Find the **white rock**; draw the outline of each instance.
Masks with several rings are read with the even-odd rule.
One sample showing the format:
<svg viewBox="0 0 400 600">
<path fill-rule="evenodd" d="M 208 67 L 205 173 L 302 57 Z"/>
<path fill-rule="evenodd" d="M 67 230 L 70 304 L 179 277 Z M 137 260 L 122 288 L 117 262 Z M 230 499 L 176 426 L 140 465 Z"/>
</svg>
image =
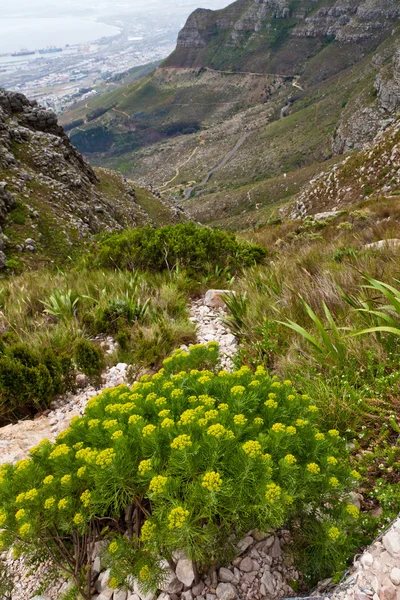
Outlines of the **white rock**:
<svg viewBox="0 0 400 600">
<path fill-rule="evenodd" d="M 116 590 L 114 591 L 113 600 L 127 600 L 127 592 L 123 590 Z"/>
<path fill-rule="evenodd" d="M 181 558 L 178 562 L 176 568 L 176 576 L 180 582 L 189 587 L 193 584 L 195 577 L 193 569 L 192 563 L 189 559 L 185 558 Z"/>
<path fill-rule="evenodd" d="M 223 301 L 222 296 L 232 294 L 232 291 L 228 290 L 221 290 L 211 289 L 206 292 L 204 300 L 205 305 L 211 308 L 222 308 L 225 306 L 225 302 Z"/>
<path fill-rule="evenodd" d="M 391 571 L 390 575 L 390 579 L 394 585 L 399 586 L 400 584 L 400 568 L 396 567 L 394 567 Z"/>
<path fill-rule="evenodd" d="M 237 546 L 238 548 L 239 553 L 242 554 L 254 543 L 254 539 L 250 536 L 246 536 L 244 539 L 240 540 Z"/>
<path fill-rule="evenodd" d="M 240 570 L 245 573 L 249 573 L 249 572 L 253 571 L 253 562 L 251 558 L 247 556 L 240 562 L 239 567 Z"/>
<path fill-rule="evenodd" d="M 232 581 L 234 577 L 233 572 L 228 569 L 223 567 L 219 569 L 218 577 L 220 581 L 224 583 L 228 583 Z"/>
<path fill-rule="evenodd" d="M 382 541 L 385 548 L 389 553 L 393 556 L 400 554 L 400 532 L 393 528 L 387 533 L 383 536 Z"/>
<path fill-rule="evenodd" d="M 360 563 L 364 569 L 367 569 L 373 565 L 374 559 L 372 555 L 368 552 L 365 552 L 362 556 L 360 560 Z"/>
<path fill-rule="evenodd" d="M 191 590 L 187 590 L 187 591 L 182 593 L 181 598 L 183 600 L 193 600 L 193 595 Z"/>
<path fill-rule="evenodd" d="M 110 588 L 105 588 L 105 590 L 104 588 L 99 596 L 98 595 L 98 600 L 111 600 L 112 596 L 113 598 L 114 590 Z"/>
<path fill-rule="evenodd" d="M 235 600 L 238 596 L 236 588 L 230 583 L 221 583 L 217 586 L 216 590 L 216 594 L 219 600 Z"/>
</svg>

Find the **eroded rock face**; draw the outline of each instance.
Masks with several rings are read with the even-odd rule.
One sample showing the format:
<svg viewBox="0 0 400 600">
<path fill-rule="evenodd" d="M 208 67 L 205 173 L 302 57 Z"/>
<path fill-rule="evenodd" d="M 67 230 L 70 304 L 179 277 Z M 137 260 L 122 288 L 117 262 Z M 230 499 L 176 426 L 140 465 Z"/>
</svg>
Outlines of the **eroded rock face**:
<svg viewBox="0 0 400 600">
<path fill-rule="evenodd" d="M 352 53 L 354 62 L 367 47 L 371 47 L 375 41 L 379 42 L 400 17 L 400 6 L 391 0 L 332 0 L 329 4 L 322 0 L 304 0 L 294 3 L 289 0 L 238 0 L 225 9 L 216 11 L 200 9 L 193 12 L 178 37 L 177 50 L 166 62 L 167 66 L 183 67 L 204 66 L 209 67 L 224 63 L 223 53 L 229 52 L 227 48 L 245 48 L 244 54 L 248 53 L 248 70 L 256 62 L 260 71 L 295 75 L 304 68 L 303 61 L 310 53 L 319 52 L 327 42 L 353 45 Z M 251 50 L 247 51 L 247 47 L 257 48 L 258 43 L 262 48 L 263 62 L 254 61 Z M 246 68 L 246 61 L 241 55 L 239 64 L 237 60 L 230 61 L 231 69 L 240 71 Z M 284 56 L 288 51 L 292 52 L 289 63 Z M 360 44 L 366 48 L 357 48 L 354 44 Z M 353 59 L 349 56 L 349 65 Z"/>
</svg>

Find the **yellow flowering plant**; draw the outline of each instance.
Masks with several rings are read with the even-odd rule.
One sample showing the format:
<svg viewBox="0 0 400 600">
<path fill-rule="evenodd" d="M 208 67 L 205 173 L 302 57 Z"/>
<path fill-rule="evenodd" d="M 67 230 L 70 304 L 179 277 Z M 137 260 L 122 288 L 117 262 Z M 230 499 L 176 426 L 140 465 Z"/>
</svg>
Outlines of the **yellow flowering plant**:
<svg viewBox="0 0 400 600">
<path fill-rule="evenodd" d="M 350 469 L 345 443 L 336 430 L 322 432 L 318 411 L 311 409 L 314 400 L 296 392 L 291 382 L 279 382 L 260 367 L 254 372 L 245 366 L 232 373 L 218 371 L 218 347 L 212 344 L 194 346 L 189 352 L 177 350 L 156 375 L 146 377 L 130 387 L 125 385 L 105 390 L 88 404 L 83 417 L 75 420 L 55 443 L 46 442 L 24 462 L 2 470 L 0 485 L 0 522 L 6 547 L 18 543 L 26 552 L 32 544 L 44 555 L 50 538 L 52 559 L 72 574 L 83 598 L 90 598 L 86 574 L 91 564 L 91 548 L 104 534 L 111 538 L 106 556 L 117 587 L 125 587 L 133 575 L 146 590 L 162 578 L 163 568 L 160 559 L 170 560 L 176 551 L 183 551 L 202 568 L 231 558 L 238 538 L 251 529 L 265 530 L 285 524 L 319 522 L 326 547 L 337 546 L 357 521 L 355 511 L 349 508 L 349 491 L 359 475 Z M 126 531 L 121 531 L 121 523 L 125 523 Z"/>
</svg>

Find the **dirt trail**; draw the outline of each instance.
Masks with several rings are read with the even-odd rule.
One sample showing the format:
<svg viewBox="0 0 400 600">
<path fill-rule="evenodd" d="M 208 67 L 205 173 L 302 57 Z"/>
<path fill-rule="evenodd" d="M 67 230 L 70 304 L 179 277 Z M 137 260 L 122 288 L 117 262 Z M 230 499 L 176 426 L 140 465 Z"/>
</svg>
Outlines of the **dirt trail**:
<svg viewBox="0 0 400 600">
<path fill-rule="evenodd" d="M 199 149 L 198 145 L 192 152 L 188 158 L 176 168 L 176 173 L 174 177 L 168 181 L 158 188 L 159 191 L 166 191 L 167 186 L 175 180 L 180 174 L 180 169 L 190 162 L 190 161 Z"/>
<path fill-rule="evenodd" d="M 207 184 L 210 179 L 212 175 L 225 166 L 234 155 L 247 138 L 254 132 L 252 131 L 248 131 L 239 139 L 233 149 L 228 152 L 220 163 L 215 167 L 208 172 L 204 178 L 200 183 L 186 189 L 185 192 L 185 199 L 189 199 L 191 195 L 194 190 Z"/>
<path fill-rule="evenodd" d="M 118 110 L 114 108 L 112 108 L 112 112 L 113 111 L 117 113 L 122 114 L 129 118 L 130 118 L 130 115 L 123 111 Z"/>
</svg>

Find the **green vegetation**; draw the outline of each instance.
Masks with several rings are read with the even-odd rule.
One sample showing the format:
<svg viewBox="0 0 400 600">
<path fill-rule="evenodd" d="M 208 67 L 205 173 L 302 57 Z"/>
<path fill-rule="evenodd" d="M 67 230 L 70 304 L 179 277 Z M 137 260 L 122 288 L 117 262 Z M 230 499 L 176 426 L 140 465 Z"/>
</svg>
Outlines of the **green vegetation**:
<svg viewBox="0 0 400 600">
<path fill-rule="evenodd" d="M 297 392 L 290 381 L 281 382 L 259 366 L 253 374 L 247 366 L 231 374 L 217 369 L 219 348 L 213 342 L 207 346 L 194 346 L 191 352 L 178 351 L 164 361 L 164 368 L 152 377 L 146 375 L 130 389 L 123 385 L 90 400 L 83 419 L 76 418 L 68 430 L 60 434 L 55 444 L 45 441 L 31 451 L 31 458 L 3 467 L 0 472 L 1 544 L 6 548 L 12 544 L 28 555 L 45 554 L 71 575 L 83 598 L 91 598 L 91 550 L 102 529 L 108 541 L 107 557 L 111 567 L 111 587 L 126 587 L 131 576 L 137 577 L 144 589 L 155 589 L 163 578 L 162 558 L 172 561 L 174 552 L 183 551 L 195 563 L 197 572 L 202 572 L 216 561 L 227 561 L 235 555 L 235 545 L 248 530 L 256 528 L 262 530 L 292 523 L 306 549 L 306 571 L 313 580 L 341 567 L 349 549 L 359 515 L 358 509 L 349 502 L 349 491 L 360 476 L 349 464 L 344 441 L 337 430 L 319 431 L 318 409 L 308 396 Z M 128 536 L 122 535 L 120 524 L 124 522 Z M 214 370 L 199 370 L 205 362 Z"/>
<path fill-rule="evenodd" d="M 266 254 L 265 249 L 260 246 L 238 243 L 234 235 L 221 231 L 198 226 L 192 222 L 156 229 L 150 227 L 127 230 L 120 234 L 115 234 L 100 241 L 95 251 L 95 264 L 101 267 L 112 267 L 131 270 L 140 269 L 155 271 L 171 270 L 177 267 L 202 271 L 209 271 L 209 265 L 217 263 L 224 268 L 228 267 L 234 271 L 247 266 L 261 262 Z"/>
</svg>

